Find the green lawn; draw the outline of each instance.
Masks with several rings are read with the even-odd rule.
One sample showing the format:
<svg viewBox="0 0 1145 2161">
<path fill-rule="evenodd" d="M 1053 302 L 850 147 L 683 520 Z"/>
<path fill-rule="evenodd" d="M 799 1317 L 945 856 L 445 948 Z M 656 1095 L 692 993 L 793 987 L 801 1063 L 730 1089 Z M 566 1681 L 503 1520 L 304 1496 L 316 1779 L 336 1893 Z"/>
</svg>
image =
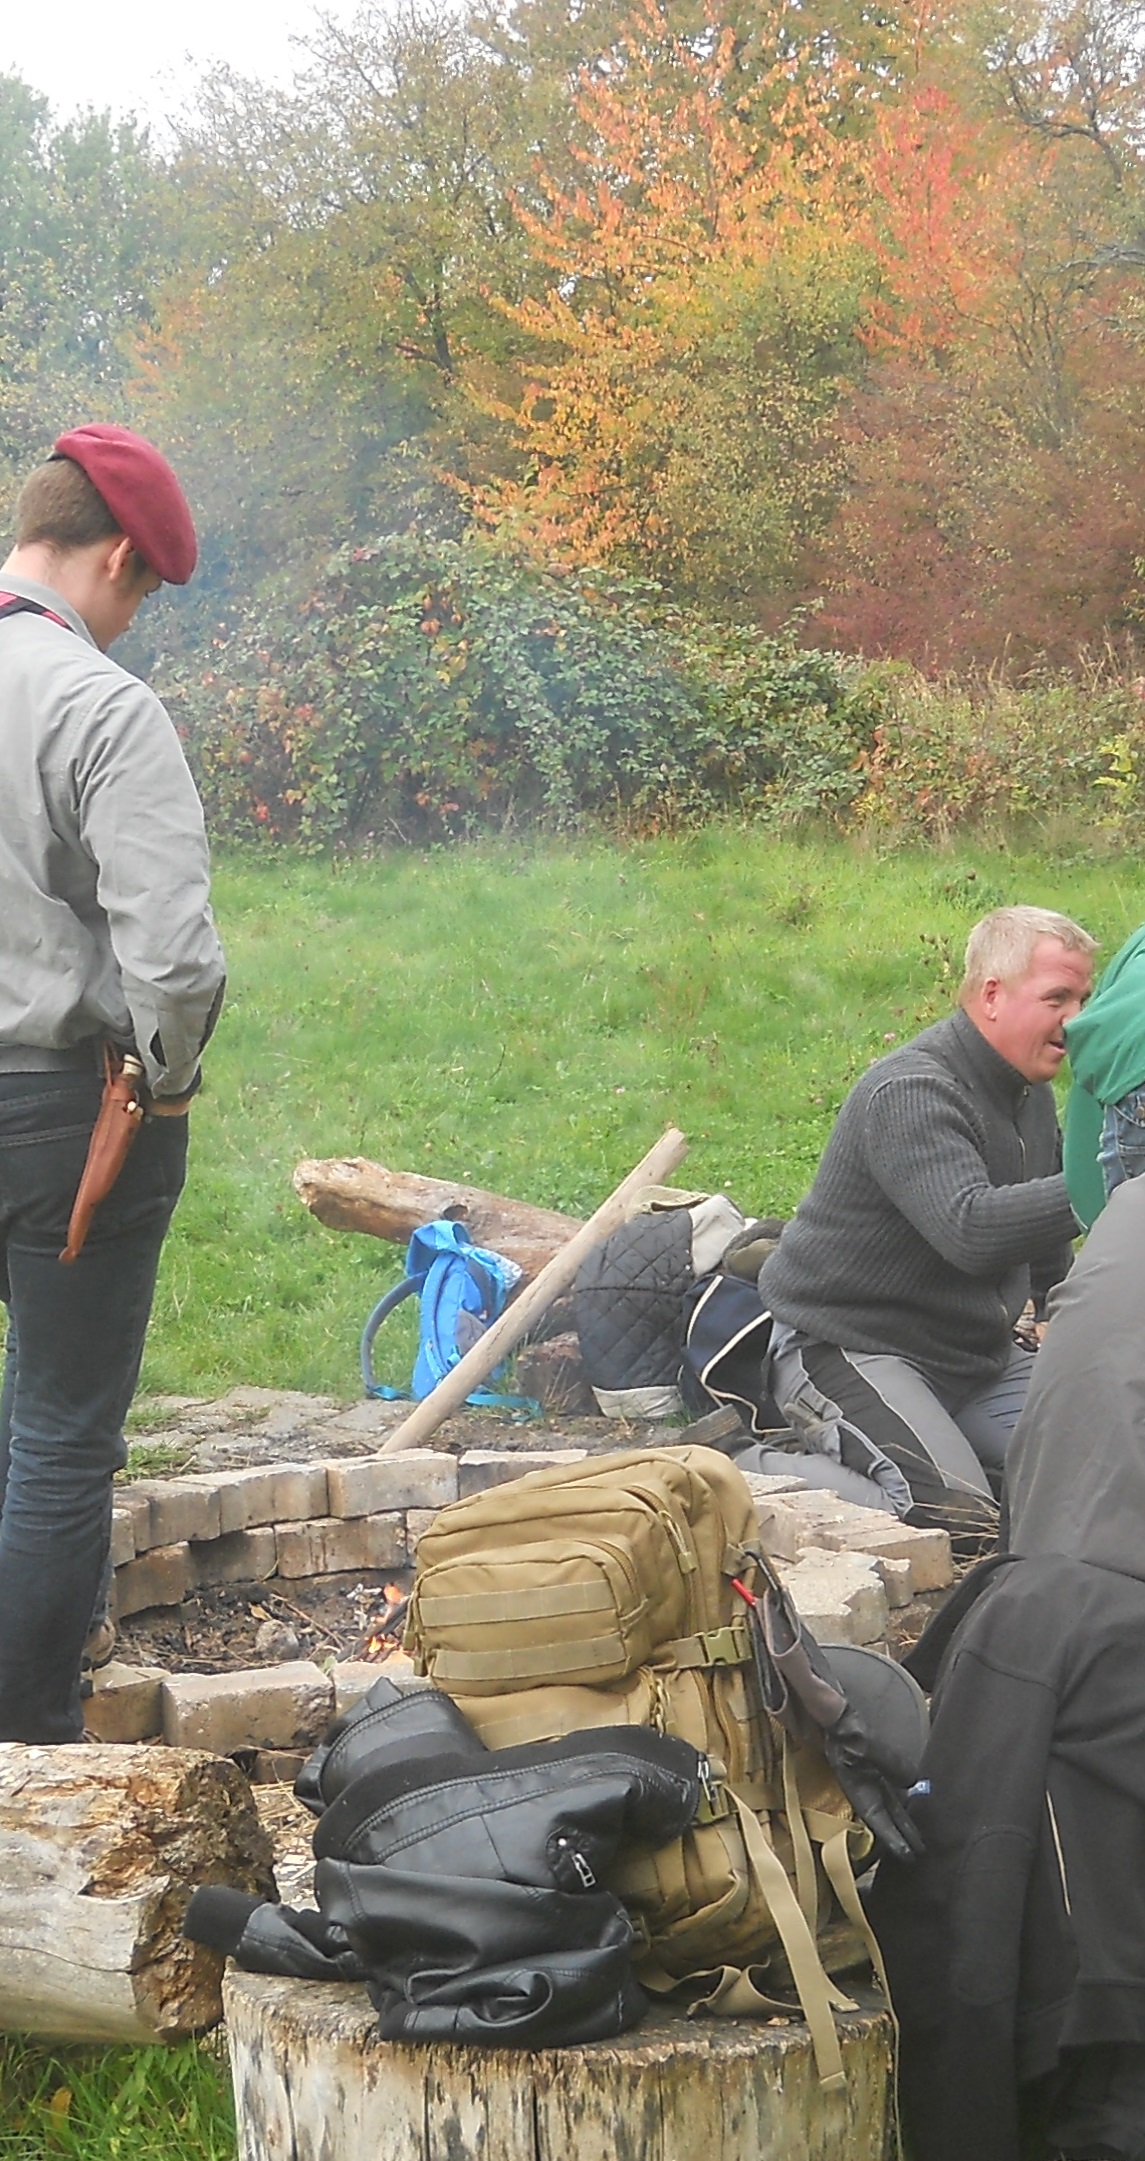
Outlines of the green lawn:
<svg viewBox="0 0 1145 2161">
<path fill-rule="evenodd" d="M 471 1182 L 575 1213 L 589 1213 L 671 1120 L 692 1143 L 682 1181 L 728 1191 L 747 1211 L 787 1211 L 808 1182 L 842 1093 L 872 1058 L 950 1006 L 966 931 L 978 915 L 1002 901 L 1029 900 L 1075 912 L 1112 950 L 1145 914 L 1145 871 L 1134 862 L 1053 861 L 992 850 L 887 856 L 733 830 L 710 830 L 692 839 L 637 847 L 456 848 L 337 867 L 313 861 L 218 862 L 215 899 L 232 975 L 229 1000 L 208 1060 L 208 1088 L 194 1113 L 191 1179 L 166 1249 L 142 1392 L 212 1393 L 238 1381 L 355 1394 L 360 1323 L 401 1264 L 395 1249 L 316 1225 L 293 1196 L 290 1173 L 299 1157 L 354 1154 Z"/>
<path fill-rule="evenodd" d="M 672 1120 L 693 1144 L 681 1180 L 728 1191 L 749 1211 L 788 1210 L 808 1182 L 842 1093 L 867 1063 L 953 1003 L 965 935 L 975 918 L 1001 902 L 1027 900 L 1076 914 L 1112 951 L 1145 915 L 1145 869 L 1134 861 L 1010 854 L 1000 849 L 886 855 L 714 829 L 689 840 L 636 847 L 458 848 L 337 867 L 310 861 L 219 861 L 215 899 L 231 970 L 230 998 L 208 1061 L 209 1088 L 195 1110 L 192 1177 L 167 1247 L 142 1387 L 147 1392 L 212 1393 L 242 1381 L 355 1395 L 359 1326 L 402 1258 L 374 1241 L 321 1229 L 293 1198 L 289 1175 L 300 1156 L 359 1153 L 587 1214 Z M 213 2050 L 50 2052 L 0 2043 L 0 2154 L 15 2161 L 58 2155 L 100 2161 L 229 2161 L 234 2143 L 223 2071 Z"/>
</svg>

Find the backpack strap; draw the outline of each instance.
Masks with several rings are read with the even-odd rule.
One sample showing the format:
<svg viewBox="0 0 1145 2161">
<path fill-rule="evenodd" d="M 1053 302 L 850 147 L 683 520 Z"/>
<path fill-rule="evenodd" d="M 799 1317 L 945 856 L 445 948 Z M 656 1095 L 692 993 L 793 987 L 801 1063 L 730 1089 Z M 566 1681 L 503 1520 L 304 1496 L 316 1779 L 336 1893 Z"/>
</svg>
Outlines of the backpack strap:
<svg viewBox="0 0 1145 2161">
<path fill-rule="evenodd" d="M 73 631 L 74 626 L 53 610 L 26 597 L 0 591 L 0 619 L 21 613 L 28 612 L 46 617 L 67 630 Z"/>
<path fill-rule="evenodd" d="M 400 1302 L 419 1291 L 421 1279 L 408 1275 L 380 1301 L 369 1316 L 360 1340 L 360 1365 L 365 1394 L 371 1398 L 389 1401 L 410 1400 L 410 1391 L 395 1388 L 377 1380 L 373 1369 L 372 1350 L 374 1339 L 382 1323 Z"/>
</svg>

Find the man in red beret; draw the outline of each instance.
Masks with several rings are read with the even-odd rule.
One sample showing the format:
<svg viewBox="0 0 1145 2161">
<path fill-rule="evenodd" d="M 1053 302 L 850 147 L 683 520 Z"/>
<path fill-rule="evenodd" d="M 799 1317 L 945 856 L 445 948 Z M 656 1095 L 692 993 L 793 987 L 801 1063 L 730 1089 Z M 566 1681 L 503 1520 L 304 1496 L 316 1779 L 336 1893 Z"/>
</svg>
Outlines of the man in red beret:
<svg viewBox="0 0 1145 2161">
<path fill-rule="evenodd" d="M 19 496 L 16 543 L 0 573 L 0 1291 L 9 1313 L 0 1424 L 0 1739 L 47 1743 L 82 1739 L 81 1673 L 85 1645 L 106 1596 L 113 1472 L 125 1462 L 123 1423 L 137 1379 L 162 1241 L 184 1180 L 188 1107 L 199 1085 L 199 1058 L 221 1005 L 225 970 L 208 900 L 209 868 L 202 810 L 173 725 L 154 693 L 106 656 L 151 591 L 190 579 L 197 558 L 193 520 L 173 471 L 153 444 L 119 426 L 89 425 L 65 434 Z M 101 1096 L 103 1050 L 107 1043 L 140 1059 L 147 1115 L 76 1261 L 59 1259 Z"/>
</svg>

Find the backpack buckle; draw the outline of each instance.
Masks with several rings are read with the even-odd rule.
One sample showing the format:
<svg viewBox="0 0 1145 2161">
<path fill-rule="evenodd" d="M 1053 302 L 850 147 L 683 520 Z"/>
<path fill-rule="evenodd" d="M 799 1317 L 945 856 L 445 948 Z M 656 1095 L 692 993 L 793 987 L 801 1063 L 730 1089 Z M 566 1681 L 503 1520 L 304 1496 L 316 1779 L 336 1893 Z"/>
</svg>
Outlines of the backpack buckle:
<svg viewBox="0 0 1145 2161">
<path fill-rule="evenodd" d="M 704 1664 L 708 1666 L 745 1663 L 750 1658 L 750 1639 L 742 1622 L 733 1622 L 712 1630 L 697 1632 L 697 1640 L 702 1647 Z"/>
</svg>

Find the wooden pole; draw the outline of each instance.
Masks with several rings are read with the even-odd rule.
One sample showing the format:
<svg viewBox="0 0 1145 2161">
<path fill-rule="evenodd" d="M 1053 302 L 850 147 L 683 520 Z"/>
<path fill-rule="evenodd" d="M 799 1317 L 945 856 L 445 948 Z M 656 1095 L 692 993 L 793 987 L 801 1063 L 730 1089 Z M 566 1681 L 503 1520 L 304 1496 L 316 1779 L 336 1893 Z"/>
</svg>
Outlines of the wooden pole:
<svg viewBox="0 0 1145 2161">
<path fill-rule="evenodd" d="M 556 1298 L 572 1284 L 586 1254 L 623 1222 L 628 1204 L 642 1187 L 661 1183 L 677 1169 L 687 1152 L 687 1141 L 679 1129 L 669 1128 L 641 1161 L 462 1358 L 383 1443 L 377 1453 L 382 1454 L 417 1448 L 492 1372 L 501 1361 L 521 1341 Z"/>
</svg>

